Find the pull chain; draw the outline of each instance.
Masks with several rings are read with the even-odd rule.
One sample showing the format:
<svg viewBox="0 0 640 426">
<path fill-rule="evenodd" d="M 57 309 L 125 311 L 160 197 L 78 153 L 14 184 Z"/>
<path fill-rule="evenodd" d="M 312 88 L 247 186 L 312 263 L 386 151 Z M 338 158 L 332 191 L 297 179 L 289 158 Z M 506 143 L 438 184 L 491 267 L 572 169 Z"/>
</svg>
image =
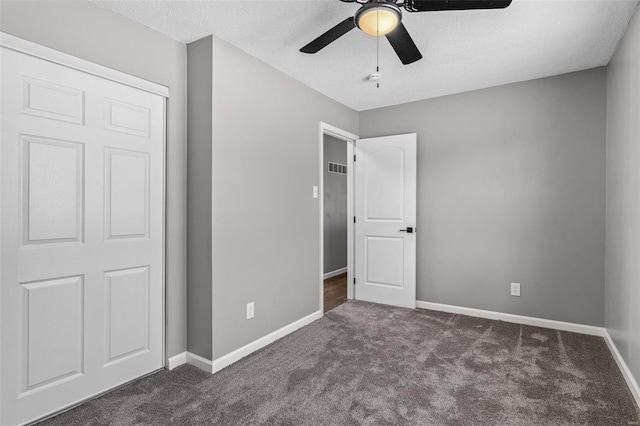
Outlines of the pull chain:
<svg viewBox="0 0 640 426">
<path fill-rule="evenodd" d="M 379 87 L 380 76 L 379 71 L 379 9 L 380 8 L 376 9 L 376 60 L 376 73 L 378 77 L 377 81 L 376 79 L 376 85 L 378 89 Z"/>
</svg>

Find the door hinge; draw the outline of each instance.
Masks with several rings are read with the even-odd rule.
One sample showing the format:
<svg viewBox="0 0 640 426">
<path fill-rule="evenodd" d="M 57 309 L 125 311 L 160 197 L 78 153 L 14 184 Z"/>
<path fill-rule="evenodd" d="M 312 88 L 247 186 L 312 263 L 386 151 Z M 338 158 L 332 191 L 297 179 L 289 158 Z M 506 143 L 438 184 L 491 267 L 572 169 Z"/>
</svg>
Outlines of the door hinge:
<svg viewBox="0 0 640 426">
<path fill-rule="evenodd" d="M 353 156 L 353 161 L 356 162 L 356 155 Z"/>
<path fill-rule="evenodd" d="M 353 280 L 353 284 L 356 285 L 356 279 L 354 276 Z"/>
<path fill-rule="evenodd" d="M 354 215 L 353 219 L 353 223 L 356 223 L 356 218 Z"/>
</svg>

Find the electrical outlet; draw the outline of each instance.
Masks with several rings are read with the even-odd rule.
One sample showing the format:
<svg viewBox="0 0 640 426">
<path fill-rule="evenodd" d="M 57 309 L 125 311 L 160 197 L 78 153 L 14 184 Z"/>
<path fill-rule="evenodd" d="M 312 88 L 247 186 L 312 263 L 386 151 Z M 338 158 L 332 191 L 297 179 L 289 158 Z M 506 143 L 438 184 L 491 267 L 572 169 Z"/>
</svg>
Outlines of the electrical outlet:
<svg viewBox="0 0 640 426">
<path fill-rule="evenodd" d="M 319 190 L 318 186 L 313 186 L 312 192 L 313 198 L 315 198 L 317 199 L 319 195 Z"/>
<path fill-rule="evenodd" d="M 249 302 L 251 303 L 247 303 L 246 310 L 246 318 L 248 319 L 252 319 L 254 316 L 254 302 Z"/>
<path fill-rule="evenodd" d="M 521 290 L 520 292 L 521 287 L 520 283 L 511 283 L 511 295 L 513 296 L 517 296 L 517 297 L 521 296 Z"/>
</svg>

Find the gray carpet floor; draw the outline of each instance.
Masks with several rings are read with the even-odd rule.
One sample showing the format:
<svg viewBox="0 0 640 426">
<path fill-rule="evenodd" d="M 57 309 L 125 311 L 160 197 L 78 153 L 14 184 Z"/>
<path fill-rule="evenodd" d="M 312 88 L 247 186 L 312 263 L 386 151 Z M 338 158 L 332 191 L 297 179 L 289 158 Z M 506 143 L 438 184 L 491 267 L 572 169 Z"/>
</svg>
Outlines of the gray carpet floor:
<svg viewBox="0 0 640 426">
<path fill-rule="evenodd" d="M 640 413 L 624 380 L 602 338 L 419 309 L 412 310 L 352 301 L 338 307 L 319 320 L 270 345 L 214 375 L 208 374 L 190 366 L 183 366 L 171 371 L 163 371 L 135 382 L 44 422 L 48 425 L 218 424 L 223 425 L 572 425 L 630 425 L 640 421 Z"/>
</svg>

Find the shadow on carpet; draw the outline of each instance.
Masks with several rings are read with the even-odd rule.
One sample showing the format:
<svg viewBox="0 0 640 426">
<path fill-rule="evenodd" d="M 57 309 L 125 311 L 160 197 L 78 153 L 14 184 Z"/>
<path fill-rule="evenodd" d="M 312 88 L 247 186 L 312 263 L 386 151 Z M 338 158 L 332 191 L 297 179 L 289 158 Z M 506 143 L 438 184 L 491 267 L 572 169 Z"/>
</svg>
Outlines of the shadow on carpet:
<svg viewBox="0 0 640 426">
<path fill-rule="evenodd" d="M 580 424 L 601 425 L 640 425 L 640 412 L 603 338 L 420 309 L 413 310 L 352 301 L 329 312 L 321 319 L 268 346 L 214 375 L 203 372 L 191 366 L 183 366 L 171 371 L 163 371 L 130 384 L 46 421 L 41 425 L 135 425 L 139 424 L 302 425 L 566 425 Z"/>
</svg>

